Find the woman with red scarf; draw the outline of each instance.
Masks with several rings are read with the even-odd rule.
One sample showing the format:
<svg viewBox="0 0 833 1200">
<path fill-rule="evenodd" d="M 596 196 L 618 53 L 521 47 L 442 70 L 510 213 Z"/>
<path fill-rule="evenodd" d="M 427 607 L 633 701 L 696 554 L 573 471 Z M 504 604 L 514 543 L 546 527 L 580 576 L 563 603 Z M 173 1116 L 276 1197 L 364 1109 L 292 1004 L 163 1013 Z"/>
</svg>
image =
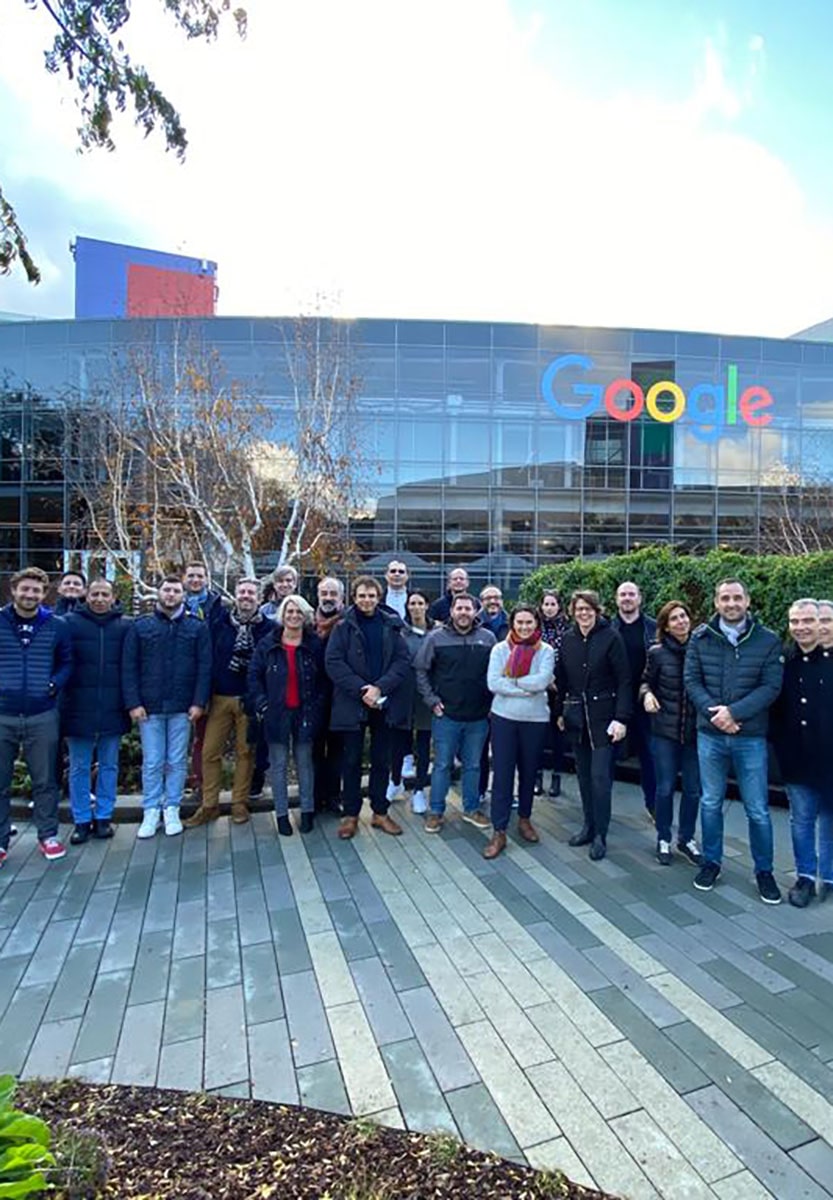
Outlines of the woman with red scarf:
<svg viewBox="0 0 833 1200">
<path fill-rule="evenodd" d="M 519 605 L 513 610 L 508 637 L 494 646 L 490 654 L 487 682 L 493 697 L 490 721 L 493 769 L 491 811 L 493 836 L 483 852 L 486 859 L 493 859 L 503 851 L 512 803 L 514 780 L 517 769 L 519 809 L 518 833 L 526 842 L 537 843 L 540 837 L 531 822 L 534 786 L 549 724 L 548 688 L 553 678 L 554 650 L 542 640 L 539 614 L 532 606 Z"/>
</svg>

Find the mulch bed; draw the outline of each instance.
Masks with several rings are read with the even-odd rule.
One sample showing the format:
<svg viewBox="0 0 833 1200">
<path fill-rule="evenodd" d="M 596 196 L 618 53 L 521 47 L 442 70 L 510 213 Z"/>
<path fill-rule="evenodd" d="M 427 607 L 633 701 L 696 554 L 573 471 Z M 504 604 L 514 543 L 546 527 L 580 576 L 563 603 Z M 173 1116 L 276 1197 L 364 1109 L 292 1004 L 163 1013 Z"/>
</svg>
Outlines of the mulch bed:
<svg viewBox="0 0 833 1200">
<path fill-rule="evenodd" d="M 382 1127 L 361 1117 L 351 1120 L 318 1110 L 227 1098 L 212 1094 L 89 1084 L 76 1080 L 36 1081 L 21 1082 L 15 1104 L 47 1120 L 96 1131 L 104 1137 L 112 1159 L 109 1176 L 101 1195 L 126 1200 L 296 1200 L 551 1200 L 612 1200 L 604 1194 L 569 1182 L 560 1172 L 539 1172 L 469 1148 L 444 1135 L 411 1134 Z"/>
</svg>

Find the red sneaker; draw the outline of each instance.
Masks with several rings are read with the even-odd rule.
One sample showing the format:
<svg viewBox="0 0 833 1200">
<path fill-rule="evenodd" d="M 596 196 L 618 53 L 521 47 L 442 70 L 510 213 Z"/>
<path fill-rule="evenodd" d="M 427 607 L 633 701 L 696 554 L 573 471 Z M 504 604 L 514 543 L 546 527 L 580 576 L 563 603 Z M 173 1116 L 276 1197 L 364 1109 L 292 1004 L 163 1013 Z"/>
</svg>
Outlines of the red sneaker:
<svg viewBox="0 0 833 1200">
<path fill-rule="evenodd" d="M 6 849 L 0 847 L 0 868 L 3 867 L 8 857 L 8 853 Z"/>
<path fill-rule="evenodd" d="M 62 859 L 66 854 L 66 848 L 57 838 L 51 837 L 38 842 L 39 850 L 47 861 L 56 861 Z"/>
</svg>

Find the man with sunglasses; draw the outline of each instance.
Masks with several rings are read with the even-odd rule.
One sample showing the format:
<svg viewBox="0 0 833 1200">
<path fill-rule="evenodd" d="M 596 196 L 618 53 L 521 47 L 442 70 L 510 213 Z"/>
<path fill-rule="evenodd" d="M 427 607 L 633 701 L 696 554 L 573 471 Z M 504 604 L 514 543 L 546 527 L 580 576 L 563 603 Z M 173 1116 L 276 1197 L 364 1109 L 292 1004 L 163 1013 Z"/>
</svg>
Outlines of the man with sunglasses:
<svg viewBox="0 0 833 1200">
<path fill-rule="evenodd" d="M 385 574 L 387 588 L 383 604 L 384 608 L 397 615 L 404 621 L 407 615 L 407 603 L 409 575 L 406 564 L 398 560 L 392 560 L 388 565 Z"/>
</svg>

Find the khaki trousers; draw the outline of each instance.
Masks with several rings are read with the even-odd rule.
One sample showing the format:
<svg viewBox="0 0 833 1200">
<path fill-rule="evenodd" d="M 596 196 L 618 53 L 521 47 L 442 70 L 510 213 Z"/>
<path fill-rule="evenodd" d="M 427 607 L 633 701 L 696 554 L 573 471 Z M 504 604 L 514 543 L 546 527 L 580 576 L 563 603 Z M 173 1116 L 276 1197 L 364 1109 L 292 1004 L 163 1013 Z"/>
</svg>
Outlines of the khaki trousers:
<svg viewBox="0 0 833 1200">
<path fill-rule="evenodd" d="M 240 697 L 215 695 L 211 699 L 202 749 L 203 782 L 202 793 L 203 808 L 212 809 L 218 808 L 221 784 L 223 754 L 230 732 L 235 731 L 235 765 L 232 790 L 232 804 L 234 808 L 248 808 L 249 791 L 254 765 L 254 746 L 248 743 L 248 719 Z"/>
</svg>

